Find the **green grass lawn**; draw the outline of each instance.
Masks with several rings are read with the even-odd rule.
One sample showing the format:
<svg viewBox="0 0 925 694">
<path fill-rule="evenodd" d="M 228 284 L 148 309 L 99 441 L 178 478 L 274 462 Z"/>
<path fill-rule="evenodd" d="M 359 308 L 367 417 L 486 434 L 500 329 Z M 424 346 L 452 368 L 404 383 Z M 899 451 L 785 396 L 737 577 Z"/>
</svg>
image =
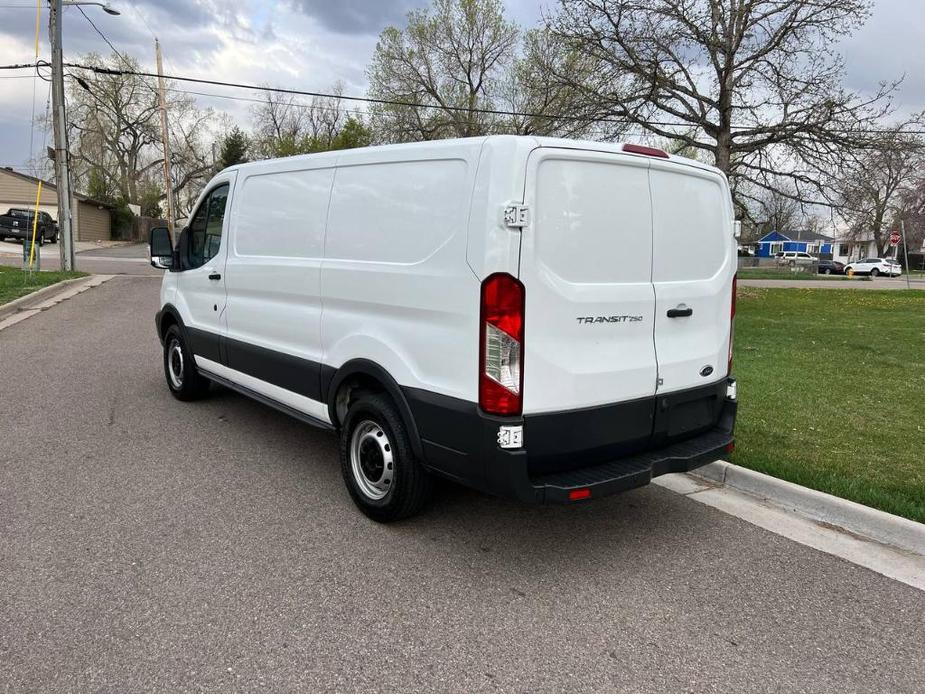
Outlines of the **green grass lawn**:
<svg viewBox="0 0 925 694">
<path fill-rule="evenodd" d="M 738 279 L 770 279 L 793 280 L 840 280 L 842 281 L 852 279 L 842 275 L 822 275 L 817 273 L 807 272 L 793 272 L 788 269 L 762 268 L 739 268 L 738 273 Z"/>
<path fill-rule="evenodd" d="M 0 265 L 0 305 L 4 304 L 42 288 L 63 280 L 84 277 L 87 273 L 77 272 L 25 272 L 17 267 Z"/>
<path fill-rule="evenodd" d="M 879 291 L 792 289 L 739 288 L 734 370 L 739 386 L 739 409 L 736 449 L 731 462 L 925 523 L 925 291 Z"/>
</svg>

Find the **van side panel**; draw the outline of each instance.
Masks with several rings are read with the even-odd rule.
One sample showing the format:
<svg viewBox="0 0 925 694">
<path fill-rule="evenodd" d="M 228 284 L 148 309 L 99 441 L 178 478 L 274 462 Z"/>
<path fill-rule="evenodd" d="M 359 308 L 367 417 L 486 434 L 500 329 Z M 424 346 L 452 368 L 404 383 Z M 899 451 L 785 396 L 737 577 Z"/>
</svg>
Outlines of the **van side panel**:
<svg viewBox="0 0 925 694">
<path fill-rule="evenodd" d="M 506 226 L 503 220 L 503 207 L 509 203 L 523 203 L 526 169 L 525 164 L 531 151 L 537 147 L 533 138 L 500 136 L 486 139 L 481 149 L 469 220 L 467 251 L 467 262 L 477 277 L 482 280 L 494 273 L 502 272 L 517 276 L 519 269 L 522 233 L 520 229 Z"/>
<path fill-rule="evenodd" d="M 480 141 L 439 150 L 439 158 L 413 158 L 414 149 L 390 161 L 364 161 L 362 153 L 339 165 L 332 194 L 322 270 L 322 283 L 325 299 L 322 323 L 325 364 L 335 369 L 354 358 L 368 359 L 383 367 L 400 386 L 424 389 L 439 394 L 474 401 L 476 396 L 479 283 L 465 262 L 466 228 Z"/>
<path fill-rule="evenodd" d="M 334 177 L 334 157 L 321 157 L 297 170 L 283 169 L 276 162 L 242 177 L 236 189 L 237 203 L 231 231 L 231 242 L 224 275 L 227 291 L 225 357 L 226 367 L 303 396 L 320 400 L 319 376 L 321 359 L 321 262 L 328 205 Z"/>
</svg>

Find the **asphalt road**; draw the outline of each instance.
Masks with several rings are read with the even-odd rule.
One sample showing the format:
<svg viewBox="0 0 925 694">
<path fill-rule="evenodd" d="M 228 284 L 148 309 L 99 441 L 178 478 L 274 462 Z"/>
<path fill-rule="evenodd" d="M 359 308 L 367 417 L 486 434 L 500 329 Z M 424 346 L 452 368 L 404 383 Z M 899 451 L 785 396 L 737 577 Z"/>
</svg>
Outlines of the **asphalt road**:
<svg viewBox="0 0 925 694">
<path fill-rule="evenodd" d="M 195 405 L 174 401 L 165 387 L 153 324 L 158 285 L 155 279 L 120 277 L 0 332 L 0 398 L 5 412 L 0 441 L 0 689 L 7 691 L 358 691 L 925 692 L 925 593 L 762 530 L 654 485 L 584 506 L 530 507 L 447 486 L 427 514 L 401 524 L 380 527 L 355 511 L 340 479 L 334 437 L 225 390 Z"/>
<path fill-rule="evenodd" d="M 148 244 L 133 244 L 108 248 L 94 248 L 78 252 L 76 256 L 76 266 L 79 271 L 97 274 L 120 274 L 150 276 L 159 276 L 165 271 L 151 267 L 148 260 Z M 21 244 L 7 242 L 0 245 L 0 264 L 21 267 Z M 58 244 L 47 244 L 40 249 L 42 270 L 58 270 L 60 265 Z"/>
</svg>

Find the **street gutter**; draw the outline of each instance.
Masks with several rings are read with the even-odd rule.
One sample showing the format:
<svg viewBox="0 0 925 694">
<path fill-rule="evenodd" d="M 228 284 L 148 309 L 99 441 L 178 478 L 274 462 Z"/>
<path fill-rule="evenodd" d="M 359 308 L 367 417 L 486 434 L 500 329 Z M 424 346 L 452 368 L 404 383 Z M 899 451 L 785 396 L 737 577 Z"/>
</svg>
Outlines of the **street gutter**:
<svg viewBox="0 0 925 694">
<path fill-rule="evenodd" d="M 114 277 L 114 275 L 91 275 L 86 277 L 64 280 L 21 297 L 0 306 L 0 330 L 7 328 L 83 292 L 100 285 Z"/>
</svg>

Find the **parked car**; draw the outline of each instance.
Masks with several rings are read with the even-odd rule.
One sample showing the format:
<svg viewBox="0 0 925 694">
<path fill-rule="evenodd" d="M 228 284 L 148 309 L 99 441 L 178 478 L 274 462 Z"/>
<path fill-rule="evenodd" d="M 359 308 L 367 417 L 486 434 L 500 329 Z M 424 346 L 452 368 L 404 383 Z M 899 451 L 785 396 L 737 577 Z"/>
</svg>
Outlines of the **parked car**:
<svg viewBox="0 0 925 694">
<path fill-rule="evenodd" d="M 33 210 L 24 208 L 9 208 L 6 214 L 0 216 L 0 240 L 7 238 L 13 238 L 20 239 L 31 238 L 35 219 Z M 58 227 L 56 222 L 47 212 L 39 211 L 38 216 L 38 223 L 35 230 L 36 236 L 36 243 L 41 246 L 47 241 L 56 244 L 58 237 Z"/>
<path fill-rule="evenodd" d="M 848 263 L 845 267 L 845 272 L 848 274 L 869 275 L 874 278 L 880 275 L 884 275 L 892 277 L 899 277 L 902 273 L 902 269 L 900 264 L 894 259 L 875 258 L 867 258 Z"/>
<path fill-rule="evenodd" d="M 737 402 L 731 371 L 736 265 L 733 206 L 725 176 L 713 167 L 645 147 L 541 138 L 498 136 L 356 149 L 241 164 L 218 173 L 205 188 L 175 246 L 166 228 L 151 230 L 151 264 L 165 268 L 156 322 L 168 390 L 181 401 L 203 397 L 214 381 L 316 426 L 338 431 L 341 468 L 349 494 L 364 514 L 385 523 L 420 511 L 436 474 L 487 492 L 535 503 L 578 502 L 646 484 L 654 476 L 698 467 L 731 450 Z"/>
<path fill-rule="evenodd" d="M 791 267 L 798 265 L 810 265 L 817 259 L 808 253 L 802 252 L 791 252 L 783 252 L 780 256 L 776 256 L 778 265 L 787 265 Z"/>
<path fill-rule="evenodd" d="M 829 275 L 834 274 L 844 274 L 845 266 L 844 264 L 838 261 L 830 260 L 819 260 L 817 272 L 821 274 Z"/>
</svg>

